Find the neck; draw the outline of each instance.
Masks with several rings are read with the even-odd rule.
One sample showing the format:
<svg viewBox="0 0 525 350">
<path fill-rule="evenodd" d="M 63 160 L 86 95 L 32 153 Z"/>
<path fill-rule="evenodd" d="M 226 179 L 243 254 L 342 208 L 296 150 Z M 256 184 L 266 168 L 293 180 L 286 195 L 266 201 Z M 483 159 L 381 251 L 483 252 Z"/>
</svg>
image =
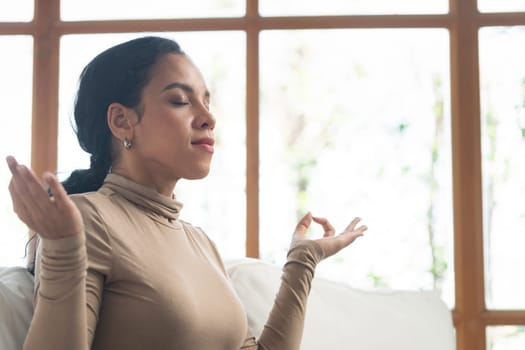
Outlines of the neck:
<svg viewBox="0 0 525 350">
<path fill-rule="evenodd" d="M 123 164 L 115 164 L 112 168 L 112 173 L 123 176 L 138 184 L 151 188 L 168 197 L 172 196 L 177 180 L 175 179 L 164 176 L 162 171 L 157 171 L 154 169 L 150 169 L 147 167 L 136 167 L 126 166 Z"/>
</svg>

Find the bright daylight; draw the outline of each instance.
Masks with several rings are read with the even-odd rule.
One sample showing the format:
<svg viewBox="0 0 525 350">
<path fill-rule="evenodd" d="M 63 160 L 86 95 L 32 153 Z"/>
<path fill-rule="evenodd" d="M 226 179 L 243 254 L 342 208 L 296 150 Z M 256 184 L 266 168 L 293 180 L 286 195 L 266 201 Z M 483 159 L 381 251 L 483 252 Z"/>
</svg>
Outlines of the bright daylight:
<svg viewBox="0 0 525 350">
<path fill-rule="evenodd" d="M 416 337 L 403 335 L 403 330 L 414 332 L 427 321 L 428 336 L 448 335 L 438 346 L 442 350 L 516 350 L 525 348 L 525 204 L 525 45 L 525 6 L 521 0 L 480 0 L 461 4 L 461 0 L 373 0 L 327 0 L 323 3 L 294 0 L 208 0 L 199 2 L 122 0 L 81 2 L 70 0 L 51 0 L 60 17 L 50 31 L 59 38 L 46 44 L 58 59 L 56 78 L 37 94 L 35 78 L 48 63 L 34 50 L 43 48 L 33 14 L 54 14 L 41 8 L 43 0 L 26 0 L 14 2 L 0 1 L 0 98 L 3 108 L 0 148 L 1 157 L 14 156 L 18 163 L 31 167 L 37 154 L 46 154 L 55 147 L 34 141 L 56 137 L 56 150 L 43 163 L 64 182 L 74 170 L 90 168 L 90 154 L 80 148 L 75 131 L 74 109 L 81 70 L 102 51 L 139 37 L 153 36 L 176 41 L 202 75 L 211 96 L 209 109 L 216 123 L 203 122 L 202 131 L 210 127 L 214 137 L 208 174 L 188 179 L 175 173 L 174 198 L 184 205 L 175 219 L 212 240 L 213 257 L 225 262 L 225 273 L 247 312 L 247 328 L 256 344 L 293 344 L 292 336 L 270 338 L 262 329 L 268 323 L 287 334 L 304 331 L 300 349 L 318 349 L 328 341 L 314 328 L 333 320 L 331 337 L 346 345 L 332 349 L 374 349 L 391 335 L 401 344 L 421 344 Z M 298 222 L 308 213 L 329 220 L 338 234 L 357 216 L 367 228 L 365 234 L 321 262 L 313 255 L 315 278 L 293 280 L 299 272 L 292 272 L 290 240 Z M 29 241 L 29 227 L 15 214 L 8 186 L 13 175 L 5 161 L 0 168 L 0 287 L 4 285 L 2 272 L 18 267 L 28 274 L 32 290 L 34 275 L 25 270 L 36 240 Z M 98 330 L 88 336 L 92 349 L 110 349 L 105 333 L 112 316 L 105 308 L 120 293 L 131 293 L 120 285 L 115 271 L 101 277 L 99 313 L 91 324 L 90 270 L 88 266 L 88 285 L 86 322 Z M 26 329 L 3 336 L 4 311 L 0 291 L 0 348 L 15 343 L 15 335 L 24 341 Z M 54 128 L 31 128 L 41 112 L 43 120 L 56 120 L 56 136 L 37 136 Z M 120 148 L 125 160 L 142 151 L 139 138 Z M 323 229 L 314 222 L 303 238 L 304 242 L 323 237 Z M 198 290 L 220 292 L 210 279 L 197 280 Z M 476 17 L 475 32 L 455 20 Z M 267 318 L 280 304 L 290 308 L 276 311 L 291 319 Z M 278 288 L 288 283 L 287 276 L 293 296 L 287 299 Z M 456 34 L 468 35 L 468 44 L 458 46 Z M 149 259 L 144 267 L 133 259 L 132 267 L 147 272 Z M 346 332 L 342 326 L 351 319 L 359 321 Z M 112 259 L 119 259 L 118 246 L 111 246 Z M 130 252 L 121 252 L 123 262 L 133 258 Z M 92 252 L 86 230 L 89 265 Z M 253 314 L 245 299 L 257 305 Z M 56 104 L 39 96 L 55 96 Z M 182 266 L 198 266 L 189 258 Z M 156 80 L 149 70 L 147 84 Z M 463 55 L 475 56 L 478 61 L 463 59 Z M 168 297 L 177 306 L 177 293 Z M 291 310 L 306 308 L 306 315 Z M 105 245 L 116 244 L 111 235 Z M 133 60 L 129 53 L 118 59 Z M 31 332 L 24 349 L 30 348 Z M 161 259 L 158 251 L 150 259 Z"/>
</svg>

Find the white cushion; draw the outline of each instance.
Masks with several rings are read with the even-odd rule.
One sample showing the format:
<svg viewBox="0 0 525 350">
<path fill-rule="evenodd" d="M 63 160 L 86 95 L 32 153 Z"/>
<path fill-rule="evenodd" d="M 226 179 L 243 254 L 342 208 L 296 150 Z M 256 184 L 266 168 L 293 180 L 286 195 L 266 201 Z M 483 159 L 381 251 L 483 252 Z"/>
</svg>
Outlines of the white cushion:
<svg viewBox="0 0 525 350">
<path fill-rule="evenodd" d="M 372 350 L 455 350 L 454 330 L 450 311 L 434 291 L 367 291 L 355 289 L 340 283 L 336 283 L 315 277 L 308 303 L 306 320 L 301 350 L 328 349 L 332 350 L 347 349 Z M 280 284 L 281 268 L 252 259 L 245 259 L 226 262 L 228 272 L 239 296 L 246 309 L 250 331 L 256 336 L 260 336 Z"/>
<path fill-rule="evenodd" d="M 22 349 L 23 343 L 32 317 L 33 305 L 33 277 L 25 268 L 19 267 L 0 267 L 0 349 L 5 350 L 17 350 Z"/>
</svg>

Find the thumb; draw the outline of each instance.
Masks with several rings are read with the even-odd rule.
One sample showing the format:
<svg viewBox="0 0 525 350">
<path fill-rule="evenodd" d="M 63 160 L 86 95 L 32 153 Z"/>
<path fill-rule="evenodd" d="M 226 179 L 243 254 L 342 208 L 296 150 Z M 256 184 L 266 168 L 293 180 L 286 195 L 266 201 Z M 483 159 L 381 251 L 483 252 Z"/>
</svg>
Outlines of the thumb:
<svg viewBox="0 0 525 350">
<path fill-rule="evenodd" d="M 312 221 L 312 214 L 309 212 L 303 216 L 297 225 L 295 231 L 294 235 L 298 236 L 302 238 L 306 237 L 306 234 L 309 227 Z"/>
</svg>

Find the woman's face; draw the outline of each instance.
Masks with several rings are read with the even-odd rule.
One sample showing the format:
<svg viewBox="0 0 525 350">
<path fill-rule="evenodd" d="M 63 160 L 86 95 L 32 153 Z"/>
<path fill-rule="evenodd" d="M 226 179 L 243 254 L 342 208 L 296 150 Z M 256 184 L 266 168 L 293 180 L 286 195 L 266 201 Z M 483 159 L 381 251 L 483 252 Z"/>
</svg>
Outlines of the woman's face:
<svg viewBox="0 0 525 350">
<path fill-rule="evenodd" d="M 187 56 L 180 54 L 166 54 L 160 58 L 152 69 L 150 81 L 143 90 L 140 108 L 142 115 L 140 121 L 134 126 L 133 149 L 137 163 L 144 167 L 142 171 L 153 172 L 154 176 L 161 176 L 170 180 L 203 178 L 208 174 L 214 149 L 214 133 L 215 120 L 209 110 L 210 95 L 201 73 Z"/>
</svg>

